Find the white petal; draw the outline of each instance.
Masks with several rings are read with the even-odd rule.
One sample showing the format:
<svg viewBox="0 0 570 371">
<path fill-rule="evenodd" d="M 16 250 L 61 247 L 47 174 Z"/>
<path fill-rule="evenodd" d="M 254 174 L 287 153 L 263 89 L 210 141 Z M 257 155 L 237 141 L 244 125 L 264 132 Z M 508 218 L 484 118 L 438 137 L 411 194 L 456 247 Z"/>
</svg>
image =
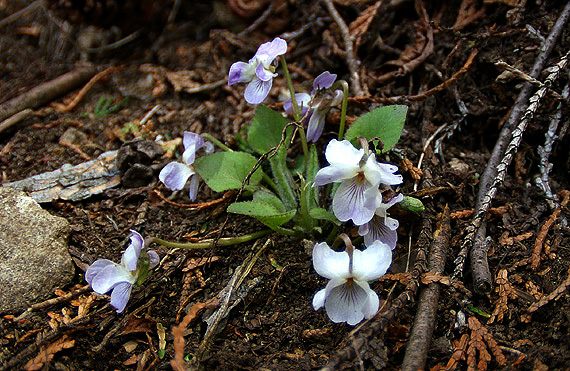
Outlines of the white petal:
<svg viewBox="0 0 570 371">
<path fill-rule="evenodd" d="M 363 251 L 357 250 L 355 248 L 353 255 L 353 266 L 352 275 L 359 281 L 370 281 L 375 280 L 384 275 L 392 263 L 392 249 L 386 244 L 376 240 L 372 245 Z"/>
<path fill-rule="evenodd" d="M 376 292 L 372 289 L 367 289 L 369 290 L 366 290 L 368 294 L 368 299 L 365 304 L 362 308 L 362 312 L 364 316 L 365 319 L 368 319 L 374 316 L 378 311 L 380 305 L 380 301 L 378 296 Z M 360 285 L 363 284 L 360 282 L 356 282 Z M 368 288 L 369 288 L 368 284 L 367 283 Z"/>
<path fill-rule="evenodd" d="M 88 284 L 92 283 L 94 277 L 98 274 L 106 267 L 109 265 L 117 264 L 107 259 L 98 259 L 90 265 L 87 269 L 85 273 L 85 279 Z"/>
<path fill-rule="evenodd" d="M 211 142 L 207 141 L 204 144 L 205 152 L 208 154 L 210 154 L 214 152 L 214 146 Z"/>
<path fill-rule="evenodd" d="M 201 148 L 204 144 L 204 141 L 201 135 L 192 132 L 184 131 L 183 136 L 183 144 L 185 149 L 191 148 L 192 147 L 196 149 L 197 150 Z"/>
<path fill-rule="evenodd" d="M 321 135 L 325 124 L 326 116 L 329 110 L 315 110 L 311 116 L 308 124 L 306 137 L 308 142 L 316 142 Z"/>
<path fill-rule="evenodd" d="M 399 221 L 393 218 L 386 216 L 384 220 L 384 225 L 385 223 L 386 227 L 393 231 L 395 231 L 398 229 L 399 225 Z"/>
<path fill-rule="evenodd" d="M 265 82 L 271 80 L 275 77 L 277 76 L 277 74 L 265 68 L 263 64 L 260 63 L 256 68 L 255 72 L 257 77 L 261 80 Z"/>
<path fill-rule="evenodd" d="M 361 159 L 364 154 L 364 149 L 357 149 L 347 140 L 338 141 L 337 139 L 332 139 L 327 146 L 325 152 L 325 156 L 327 160 L 331 164 L 343 164 L 351 166 L 358 166 Z"/>
<path fill-rule="evenodd" d="M 149 256 L 149 269 L 152 269 L 158 265 L 160 261 L 159 255 L 153 250 L 148 250 L 147 252 Z"/>
<path fill-rule="evenodd" d="M 333 250 L 324 242 L 315 244 L 312 255 L 314 269 L 319 275 L 329 279 L 343 279 L 349 276 L 349 256 L 345 251 L 339 252 Z"/>
<path fill-rule="evenodd" d="M 369 296 L 368 292 L 359 285 L 352 282 L 348 282 L 342 285 L 337 286 L 330 290 L 325 302 L 325 308 L 328 316 L 334 323 L 346 322 L 350 325 L 355 325 L 362 321 L 364 317 L 363 310 Z"/>
<path fill-rule="evenodd" d="M 141 250 L 144 246 L 144 240 L 142 236 L 138 232 L 131 230 L 130 244 L 122 255 L 121 264 L 126 267 L 130 271 L 134 271 L 136 270 Z"/>
<path fill-rule="evenodd" d="M 197 175 L 193 175 L 192 177 L 191 175 L 189 190 L 189 197 L 191 201 L 195 201 L 197 197 L 198 190 L 199 184 L 199 179 Z"/>
<path fill-rule="evenodd" d="M 381 183 L 387 184 L 389 183 L 383 182 L 384 178 L 384 173 L 382 169 L 377 162 L 373 153 L 371 153 L 367 159 L 362 169 L 365 177 L 370 183 L 377 186 Z"/>
<path fill-rule="evenodd" d="M 313 83 L 313 90 L 312 94 L 316 94 L 316 90 L 323 89 L 327 89 L 331 87 L 334 83 L 336 79 L 337 75 L 336 74 L 332 74 L 327 71 L 323 71 L 320 75 L 316 77 Z"/>
<path fill-rule="evenodd" d="M 326 289 L 321 289 L 314 295 L 312 303 L 314 310 L 317 310 L 323 307 L 325 303 L 326 295 Z"/>
<path fill-rule="evenodd" d="M 113 263 L 112 265 L 108 265 L 104 268 L 92 279 L 91 286 L 94 291 L 100 294 L 104 294 L 106 293 L 119 283 L 124 282 L 134 283 L 136 279 L 126 268 L 121 265 Z"/>
<path fill-rule="evenodd" d="M 391 164 L 382 163 L 378 164 L 382 174 L 380 183 L 390 185 L 397 185 L 402 183 L 403 179 L 402 175 L 396 174 L 394 173 L 398 171 L 398 167 Z"/>
<path fill-rule="evenodd" d="M 320 186 L 334 182 L 338 182 L 355 177 L 357 174 L 358 167 L 347 165 L 339 164 L 335 164 L 323 168 L 318 171 L 315 177 L 314 186 Z"/>
<path fill-rule="evenodd" d="M 344 96 L 344 94 L 342 90 L 335 90 L 333 98 L 330 104 L 331 107 L 337 106 L 341 104 L 343 100 Z"/>
<path fill-rule="evenodd" d="M 244 96 L 247 102 L 251 104 L 258 104 L 262 102 L 268 95 L 272 85 L 272 80 L 267 81 L 263 81 L 256 77 L 247 85 L 244 94 Z"/>
<path fill-rule="evenodd" d="M 396 233 L 397 225 L 395 229 L 390 229 L 385 223 L 384 217 L 374 216 L 370 222 L 359 228 L 358 234 L 364 237 L 364 244 L 368 247 L 372 246 L 375 241 L 380 241 L 388 245 L 392 250 L 396 247 L 397 239 L 397 231 Z"/>
<path fill-rule="evenodd" d="M 377 185 L 375 186 L 371 186 L 366 190 L 364 194 L 365 200 L 364 207 L 368 209 L 374 210 L 376 214 L 376 212 L 378 208 L 382 203 L 382 195 L 379 190 Z"/>
<path fill-rule="evenodd" d="M 370 184 L 367 181 L 359 182 L 356 177 L 348 180 L 343 181 L 338 188 L 334 196 L 332 206 L 335 216 L 342 222 L 352 220 L 355 225 L 361 225 L 370 221 L 374 215 L 376 209 L 370 209 L 365 206 L 371 202 L 369 198 L 370 192 L 365 192 L 371 188 Z"/>
<path fill-rule="evenodd" d="M 272 62 L 277 56 L 285 54 L 287 51 L 287 44 L 285 40 L 277 37 L 270 42 L 268 42 L 261 44 L 256 53 L 255 57 L 260 58 L 263 62 L 268 64 Z"/>
<path fill-rule="evenodd" d="M 171 162 L 164 167 L 161 171 L 159 175 L 159 179 L 165 186 L 171 190 L 179 190 L 183 189 L 189 177 L 196 173 L 189 166 L 184 164 L 175 162 Z"/>
<path fill-rule="evenodd" d="M 204 144 L 203 138 L 198 134 L 190 132 L 185 131 L 184 133 L 183 142 L 185 150 L 182 157 L 185 164 L 190 165 L 194 162 L 196 155 L 197 150 L 201 148 Z"/>
<path fill-rule="evenodd" d="M 117 309 L 117 313 L 121 313 L 125 308 L 129 300 L 133 284 L 125 282 L 116 285 L 113 289 L 111 295 L 111 299 L 110 304 Z"/>
<path fill-rule="evenodd" d="M 231 67 L 229 73 L 228 81 L 228 85 L 232 85 L 236 83 L 245 82 L 250 82 L 255 75 L 255 65 L 243 62 L 235 62 Z"/>
<path fill-rule="evenodd" d="M 306 93 L 297 93 L 295 95 L 299 109 L 301 109 L 302 115 L 305 115 L 306 111 L 308 110 L 311 99 L 312 99 L 310 95 Z M 292 108 L 292 100 L 290 99 L 286 101 L 285 101 L 283 105 L 283 109 L 287 114 L 291 114 L 293 109 Z"/>
</svg>

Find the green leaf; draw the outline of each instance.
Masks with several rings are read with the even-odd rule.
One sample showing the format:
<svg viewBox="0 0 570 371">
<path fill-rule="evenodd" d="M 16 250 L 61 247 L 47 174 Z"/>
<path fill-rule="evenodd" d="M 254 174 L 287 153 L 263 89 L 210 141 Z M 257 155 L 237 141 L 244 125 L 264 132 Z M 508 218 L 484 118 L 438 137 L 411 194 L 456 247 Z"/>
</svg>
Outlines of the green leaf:
<svg viewBox="0 0 570 371">
<path fill-rule="evenodd" d="M 425 206 L 423 204 L 419 199 L 412 197 L 408 196 L 404 196 L 403 200 L 398 204 L 400 208 L 419 214 L 423 212 L 425 210 Z"/>
<path fill-rule="evenodd" d="M 484 317 L 486 318 L 490 318 L 492 316 L 482 310 L 470 304 L 468 304 L 467 307 L 467 309 L 474 313 Z"/>
<path fill-rule="evenodd" d="M 279 113 L 272 110 L 265 106 L 262 105 L 258 106 L 248 131 L 247 139 L 250 146 L 259 153 L 262 154 L 277 146 L 281 140 L 283 130 L 289 121 Z"/>
<path fill-rule="evenodd" d="M 317 219 L 329 221 L 337 225 L 340 225 L 341 223 L 334 215 L 333 213 L 325 209 L 321 208 L 312 208 L 309 213 L 312 218 Z"/>
<path fill-rule="evenodd" d="M 370 141 L 374 138 L 380 138 L 384 146 L 382 151 L 385 152 L 391 149 L 398 141 L 401 135 L 405 121 L 408 107 L 404 105 L 390 105 L 376 109 L 359 117 L 350 127 L 346 132 L 345 139 L 349 140 L 354 143 L 359 137 L 363 137 Z"/>
<path fill-rule="evenodd" d="M 216 192 L 220 192 L 232 189 L 240 189 L 244 180 L 256 164 L 258 160 L 253 156 L 244 152 L 239 152 L 218 152 L 197 158 L 194 163 L 194 167 L 197 172 L 210 188 Z M 261 172 L 258 168 L 249 179 L 249 186 L 257 185 L 260 181 L 261 177 Z"/>
<path fill-rule="evenodd" d="M 238 202 L 230 205 L 226 211 L 238 214 L 251 216 L 257 219 L 264 224 L 273 229 L 278 227 L 290 220 L 294 216 L 296 212 L 294 209 L 287 212 L 283 212 L 279 210 L 274 205 L 260 201 L 255 200 L 253 201 Z M 279 209 L 284 209 L 285 207 L 281 202 L 281 207 Z M 280 201 L 275 197 L 276 200 Z"/>
<path fill-rule="evenodd" d="M 262 190 L 255 191 L 253 195 L 253 200 L 256 202 L 260 202 L 268 204 L 272 206 L 279 212 L 283 213 L 287 211 L 283 203 L 275 194 L 270 191 L 265 189 L 260 189 Z"/>
</svg>

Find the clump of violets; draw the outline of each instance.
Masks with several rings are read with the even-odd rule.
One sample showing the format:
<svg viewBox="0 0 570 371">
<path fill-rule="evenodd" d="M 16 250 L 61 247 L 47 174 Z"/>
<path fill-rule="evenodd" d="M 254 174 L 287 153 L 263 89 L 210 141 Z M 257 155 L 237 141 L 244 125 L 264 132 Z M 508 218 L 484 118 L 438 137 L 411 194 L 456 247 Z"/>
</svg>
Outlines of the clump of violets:
<svg viewBox="0 0 570 371">
<path fill-rule="evenodd" d="M 248 63 L 244 62 L 235 62 L 231 67 L 229 72 L 228 85 L 232 85 L 236 83 L 248 83 L 244 95 L 247 102 L 251 104 L 260 104 L 267 96 L 272 86 L 272 79 L 277 76 L 273 62 L 277 57 L 286 53 L 287 49 L 287 44 L 285 40 L 277 37 L 273 41 L 262 44 L 258 49 L 255 55 Z"/>
<path fill-rule="evenodd" d="M 156 266 L 159 262 L 159 255 L 154 251 L 145 249 L 145 243 L 143 237 L 135 231 L 131 230 L 130 244 L 125 251 L 122 256 L 120 265 L 107 259 L 99 259 L 90 265 L 85 273 L 85 279 L 95 292 L 101 294 L 105 294 L 111 290 L 111 299 L 110 304 L 115 307 L 118 313 L 123 312 L 129 300 L 133 285 L 142 283 L 148 275 L 148 271 Z"/>
<path fill-rule="evenodd" d="M 331 249 L 326 242 L 318 243 L 314 246 L 312 257 L 315 271 L 320 275 L 330 280 L 325 287 L 314 295 L 312 303 L 315 310 L 324 307 L 330 320 L 336 323 L 345 322 L 353 326 L 365 319 L 370 318 L 376 314 L 379 308 L 380 300 L 375 291 L 371 289 L 368 282 L 382 277 L 391 265 L 392 259 L 392 252 L 389 246 L 379 241 L 375 241 L 371 246 L 362 251 L 355 249 L 349 243 L 345 251 L 338 252 Z"/>
<path fill-rule="evenodd" d="M 336 79 L 337 75 L 325 71 L 315 78 L 313 85 L 313 89 L 310 95 L 306 93 L 299 93 L 294 95 L 304 118 L 302 123 L 307 125 L 307 132 L 306 134 L 308 142 L 317 142 L 322 133 L 327 115 L 332 108 L 341 104 L 343 99 L 343 94 L 342 90 L 338 89 L 334 91 L 330 89 L 333 85 Z M 284 109 L 286 113 L 291 114 L 292 110 L 292 101 L 290 100 L 284 102 Z"/>
<path fill-rule="evenodd" d="M 198 177 L 192 166 L 196 158 L 196 153 L 199 149 L 204 148 L 206 153 L 212 153 L 214 150 L 212 143 L 206 141 L 198 134 L 185 131 L 183 138 L 183 144 L 185 149 L 182 156 L 182 163 L 176 162 L 172 162 L 166 165 L 161 171 L 159 175 L 160 180 L 169 190 L 182 190 L 189 179 L 190 183 L 189 197 L 192 202 L 196 199 L 199 185 Z"/>
<path fill-rule="evenodd" d="M 387 212 L 389 208 L 403 200 L 403 194 L 398 194 L 386 202 L 380 201 L 380 205 L 378 206 L 372 219 L 367 223 L 359 227 L 358 232 L 360 236 L 363 236 L 365 246 L 370 247 L 375 241 L 379 240 L 387 244 L 392 249 L 396 248 L 397 240 L 397 230 L 399 226 L 398 220 L 390 217 Z"/>
<path fill-rule="evenodd" d="M 347 140 L 340 141 L 333 139 L 328 144 L 325 151 L 325 156 L 330 165 L 317 171 L 313 186 L 320 186 L 335 182 L 341 182 L 333 198 L 332 208 L 335 215 L 342 222 L 352 220 L 355 225 L 362 225 L 368 223 L 376 213 L 377 208 L 381 206 L 381 195 L 379 189 L 379 184 L 392 185 L 402 184 L 403 179 L 401 175 L 395 174 L 398 169 L 395 165 L 377 162 L 374 154 L 366 148 L 357 149 Z"/>
</svg>

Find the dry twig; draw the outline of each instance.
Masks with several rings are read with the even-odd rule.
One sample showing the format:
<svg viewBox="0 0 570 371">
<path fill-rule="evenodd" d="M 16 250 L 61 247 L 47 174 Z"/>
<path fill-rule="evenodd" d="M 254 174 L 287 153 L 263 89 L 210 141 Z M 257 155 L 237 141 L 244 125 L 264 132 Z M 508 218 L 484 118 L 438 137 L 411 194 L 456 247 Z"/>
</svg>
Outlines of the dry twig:
<svg viewBox="0 0 570 371">
<path fill-rule="evenodd" d="M 532 313 L 536 311 L 549 302 L 554 299 L 555 300 L 570 287 L 570 269 L 569 271 L 569 276 L 552 292 L 548 295 L 543 297 L 535 303 L 532 304 L 527 310 L 528 313 Z"/>
<path fill-rule="evenodd" d="M 153 191 L 160 199 L 166 203 L 181 208 L 189 208 L 199 210 L 213 206 L 215 206 L 225 202 L 231 199 L 235 195 L 235 191 L 231 190 L 226 192 L 221 198 L 210 201 L 197 203 L 187 204 L 178 203 L 168 200 L 160 191 L 155 189 Z"/>
<path fill-rule="evenodd" d="M 340 28 L 341 33 L 345 46 L 345 56 L 348 65 L 350 76 L 351 87 L 355 95 L 358 96 L 362 96 L 362 90 L 359 72 L 360 61 L 356 58 L 354 47 L 354 38 L 351 36 L 350 31 L 346 24 L 334 6 L 331 0 L 322 0 L 330 14 Z"/>
<path fill-rule="evenodd" d="M 362 37 L 367 31 L 382 4 L 382 0 L 378 0 L 376 3 L 370 6 L 363 11 L 354 21 L 350 23 L 349 28 L 351 37 L 354 42 L 354 48 L 357 52 L 362 40 Z"/>
<path fill-rule="evenodd" d="M 26 119 L 32 115 L 33 111 L 33 110 L 28 108 L 21 111 L 9 117 L 3 121 L 0 122 L 0 133 L 1 133 L 7 130 L 13 126 Z"/>
<path fill-rule="evenodd" d="M 466 73 L 473 63 L 478 53 L 478 49 L 474 49 L 462 67 L 447 80 L 440 84 L 422 93 L 415 95 L 387 97 L 349 97 L 348 101 L 352 103 L 363 104 L 377 103 L 388 104 L 408 104 L 411 102 L 421 101 L 442 91 L 457 81 L 462 75 Z"/>
<path fill-rule="evenodd" d="M 568 63 L 570 53 L 568 51 L 554 67 L 552 71 L 545 80 L 544 84 L 530 99 L 530 104 L 523 116 L 519 124 L 515 127 L 510 136 L 510 140 L 503 157 L 496 167 L 496 174 L 488 189 L 479 200 L 478 207 L 472 220 L 466 229 L 466 233 L 461 248 L 460 254 L 456 260 L 456 268 L 454 272 L 454 278 L 461 276 L 466 255 L 470 252 L 475 290 L 484 293 L 489 292 L 492 286 L 486 253 L 487 248 L 484 237 L 485 225 L 485 218 L 489 207 L 497 191 L 499 186 L 503 181 L 509 165 L 521 142 L 524 131 L 538 108 L 540 101 Z"/>
<path fill-rule="evenodd" d="M 50 307 L 70 300 L 78 296 L 91 291 L 91 286 L 87 285 L 56 298 L 50 299 L 40 303 L 35 304 L 30 307 L 25 311 L 14 319 L 16 320 L 20 320 L 26 317 L 29 313 Z"/>
<path fill-rule="evenodd" d="M 562 209 L 567 205 L 570 200 L 570 191 L 564 190 L 558 193 L 563 197 L 559 208 L 557 208 L 541 228 L 541 229 L 537 237 L 531 257 L 531 267 L 534 271 L 537 269 L 540 263 L 542 249 L 544 242 L 551 227 L 558 219 L 561 213 Z"/>
<path fill-rule="evenodd" d="M 456 266 L 453 277 L 461 277 L 466 258 L 471 249 L 478 250 L 481 256 L 486 247 L 482 245 L 485 240 L 485 229 L 481 226 L 483 218 L 497 189 L 491 190 L 493 182 L 496 187 L 502 180 L 497 181 L 499 164 L 504 157 L 505 149 L 509 143 L 514 144 L 511 139 L 514 135 L 513 129 L 521 117 L 532 92 L 532 84 L 527 82 L 521 90 L 507 121 L 501 131 L 485 170 L 480 179 L 475 215 L 468 229 L 460 252 L 455 262 Z M 542 45 L 529 77 L 537 78 L 542 70 L 545 62 L 555 45 L 557 40 L 570 16 L 570 0 L 562 11 L 557 21 L 548 37 Z M 491 277 L 486 276 L 473 279 L 481 284 L 475 290 L 490 288 Z M 481 244 L 474 244 L 475 233 L 480 235 Z"/>
<path fill-rule="evenodd" d="M 549 162 L 549 158 L 552 151 L 553 144 L 558 137 L 556 135 L 557 129 L 562 117 L 562 112 L 563 102 L 560 102 L 558 105 L 550 123 L 549 128 L 545 135 L 545 141 L 544 146 L 539 146 L 537 151 L 540 157 L 540 162 L 539 166 L 540 172 L 540 177 L 535 178 L 535 183 L 540 187 L 545 194 L 550 208 L 554 210 L 558 207 L 557 197 L 552 192 L 550 185 L 549 174 L 553 165 Z M 566 84 L 561 94 L 563 98 L 567 100 L 570 94 L 570 84 Z"/>
<path fill-rule="evenodd" d="M 74 70 L 47 82 L 43 83 L 16 97 L 0 105 L 0 122 L 11 116 L 19 112 L 28 108 L 37 108 L 74 89 L 92 77 L 98 70 L 93 67 L 82 67 Z"/>
<path fill-rule="evenodd" d="M 440 287 L 436 282 L 422 289 L 414 323 L 409 338 L 403 363 L 401 369 L 412 371 L 424 369 L 428 352 L 436 322 L 438 304 L 440 291 Z M 449 249 L 450 229 L 450 211 L 448 206 L 446 205 L 441 218 L 441 222 L 434 234 L 434 239 L 430 250 L 429 261 L 429 268 L 430 272 L 434 272 L 443 273 L 447 254 Z"/>
<path fill-rule="evenodd" d="M 76 95 L 68 104 L 63 104 L 54 102 L 53 105 L 58 111 L 63 112 L 68 112 L 77 106 L 77 105 L 84 97 L 91 88 L 99 81 L 105 78 L 111 74 L 119 69 L 121 67 L 109 67 L 93 76 L 89 81 Z"/>
</svg>

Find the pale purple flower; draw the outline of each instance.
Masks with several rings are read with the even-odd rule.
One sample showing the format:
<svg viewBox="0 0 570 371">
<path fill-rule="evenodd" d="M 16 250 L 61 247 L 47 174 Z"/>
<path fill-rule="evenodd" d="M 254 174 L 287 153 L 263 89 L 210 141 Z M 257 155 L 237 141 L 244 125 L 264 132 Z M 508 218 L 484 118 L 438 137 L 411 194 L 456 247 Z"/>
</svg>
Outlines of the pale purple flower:
<svg viewBox="0 0 570 371">
<path fill-rule="evenodd" d="M 324 242 L 316 244 L 313 250 L 313 265 L 316 272 L 320 275 L 330 280 L 325 287 L 314 295 L 312 303 L 315 311 L 324 306 L 329 319 L 336 323 L 346 322 L 353 326 L 361 322 L 364 318 L 368 319 L 375 315 L 379 308 L 380 301 L 378 295 L 370 288 L 368 281 L 376 280 L 385 274 L 392 261 L 392 252 L 390 247 L 377 240 L 373 245 L 362 251 L 358 250 L 337 252 L 333 250 Z"/>
<path fill-rule="evenodd" d="M 287 49 L 287 42 L 277 36 L 273 41 L 262 44 L 258 49 L 255 55 L 248 63 L 242 62 L 235 62 L 231 67 L 229 72 L 228 85 L 239 83 L 249 83 L 245 90 L 244 96 L 247 102 L 251 104 L 260 104 L 267 96 L 271 88 L 273 78 L 277 76 L 275 72 L 275 68 L 272 64 L 275 58 L 286 53 Z"/>
<path fill-rule="evenodd" d="M 313 83 L 313 90 L 311 94 L 301 93 L 295 94 L 295 97 L 304 117 L 303 124 L 307 124 L 307 141 L 314 142 L 318 140 L 322 133 L 327 115 L 331 108 L 340 104 L 343 99 L 343 94 L 342 90 L 330 91 L 330 87 L 334 84 L 337 75 L 325 71 L 316 78 Z M 284 104 L 284 109 L 289 115 L 292 111 L 292 100 L 287 100 Z"/>
<path fill-rule="evenodd" d="M 197 151 L 201 148 L 205 148 L 206 153 L 212 153 L 214 149 L 212 144 L 203 140 L 199 134 L 185 131 L 184 133 L 183 142 L 185 150 L 182 156 L 182 163 L 172 162 L 166 165 L 161 171 L 159 175 L 159 179 L 165 186 L 171 190 L 182 190 L 190 178 L 190 187 L 189 196 L 191 201 L 196 200 L 198 189 L 198 178 L 192 165 L 195 160 Z"/>
<path fill-rule="evenodd" d="M 398 168 L 394 165 L 377 162 L 374 154 L 361 149 L 356 149 L 348 140 L 338 141 L 334 139 L 329 142 L 325 151 L 325 156 L 330 165 L 318 171 L 315 178 L 314 186 L 320 186 L 334 182 L 341 182 L 333 198 L 332 208 L 335 215 L 342 222 L 352 220 L 355 225 L 362 225 L 369 222 L 374 215 L 379 204 L 378 198 L 380 193 L 378 188 L 379 184 L 394 185 L 401 184 L 403 180 L 402 176 L 395 174 Z"/>
<path fill-rule="evenodd" d="M 399 221 L 388 216 L 387 210 L 395 204 L 403 200 L 403 194 L 399 194 L 384 204 L 382 201 L 375 212 L 375 214 L 369 222 L 359 227 L 358 234 L 363 237 L 365 246 L 370 247 L 374 242 L 378 240 L 388 245 L 392 249 L 396 248 L 397 238 L 397 229 L 399 226 Z"/>
<path fill-rule="evenodd" d="M 89 266 L 85 274 L 85 279 L 91 286 L 94 291 L 100 294 L 105 294 L 111 290 L 111 300 L 110 304 L 120 313 L 124 310 L 130 297 L 131 290 L 134 284 L 142 278 L 139 276 L 142 271 L 147 272 L 158 264 L 160 258 L 154 250 L 144 250 L 144 239 L 140 234 L 131 229 L 130 243 L 122 256 L 120 265 L 107 259 L 99 259 Z M 140 259 L 142 254 L 146 259 Z M 149 265 L 144 267 L 141 265 Z"/>
</svg>

